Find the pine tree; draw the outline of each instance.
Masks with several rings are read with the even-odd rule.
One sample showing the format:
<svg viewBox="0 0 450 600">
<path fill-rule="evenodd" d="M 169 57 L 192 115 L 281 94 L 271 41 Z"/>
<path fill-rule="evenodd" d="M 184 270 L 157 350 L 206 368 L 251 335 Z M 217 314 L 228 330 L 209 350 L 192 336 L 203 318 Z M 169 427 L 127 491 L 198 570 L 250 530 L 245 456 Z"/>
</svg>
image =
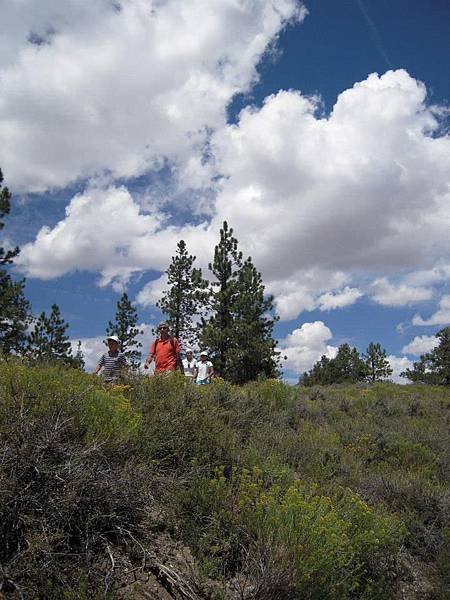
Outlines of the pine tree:
<svg viewBox="0 0 450 600">
<path fill-rule="evenodd" d="M 61 316 L 59 307 L 54 303 L 51 308 L 51 313 L 48 318 L 44 311 L 36 320 L 33 329 L 28 338 L 27 353 L 32 360 L 51 362 L 56 361 L 72 365 L 73 361 L 71 345 L 69 338 L 66 334 L 69 325 L 64 320 Z"/>
<path fill-rule="evenodd" d="M 9 250 L 0 247 L 0 352 L 7 354 L 12 353 L 23 353 L 26 340 L 26 332 L 30 319 L 30 306 L 24 295 L 25 280 L 16 281 L 11 277 L 4 267 L 12 262 L 19 252 L 19 247 Z M 10 212 L 10 203 L 11 195 L 7 187 L 2 187 L 3 177 L 0 169 L 0 231 L 5 226 L 1 219 Z"/>
<path fill-rule="evenodd" d="M 274 324 L 279 319 L 273 315 L 273 298 L 264 296 L 264 288 L 261 275 L 254 266 L 249 256 L 239 271 L 237 281 L 238 293 L 236 297 L 234 309 L 233 346 L 227 357 L 228 370 L 234 383 L 242 383 L 256 379 L 260 376 L 275 378 L 279 376 L 279 354 L 276 350 L 276 343 L 272 336 Z"/>
<path fill-rule="evenodd" d="M 367 381 L 374 382 L 388 379 L 392 375 L 393 371 L 386 356 L 386 352 L 379 343 L 375 343 L 371 342 L 368 347 L 365 354 L 363 355 L 363 359 L 366 365 L 367 371 Z"/>
<path fill-rule="evenodd" d="M 193 267 L 196 257 L 188 254 L 184 240 L 180 240 L 177 245 L 176 255 L 172 258 L 171 263 L 167 271 L 167 281 L 169 288 L 156 304 L 165 316 L 170 328 L 171 333 L 183 343 L 190 346 L 195 345 L 197 338 L 197 323 L 193 320 L 199 316 L 208 299 L 208 282 L 203 279 L 201 270 Z"/>
<path fill-rule="evenodd" d="M 400 375 L 414 382 L 418 382 L 439 385 L 450 385 L 450 327 L 446 327 L 439 331 L 436 336 L 439 340 L 439 344 L 432 351 L 421 356 L 419 361 L 415 362 L 412 369 L 408 369 Z"/>
<path fill-rule="evenodd" d="M 119 337 L 121 350 L 125 356 L 130 367 L 135 370 L 139 369 L 141 358 L 141 353 L 139 349 L 142 347 L 142 343 L 138 340 L 138 336 L 142 335 L 144 332 L 137 327 L 137 319 L 138 321 L 137 311 L 129 299 L 127 294 L 124 292 L 118 302 L 115 318 L 115 322 L 109 321 L 106 331 L 106 335 L 115 335 Z"/>
<path fill-rule="evenodd" d="M 81 370 L 84 370 L 85 364 L 84 355 L 82 349 L 81 340 L 79 340 L 77 344 L 77 350 L 75 356 L 72 361 L 73 366 Z"/>
<path fill-rule="evenodd" d="M 226 378 L 230 378 L 232 374 L 230 371 L 229 358 L 236 349 L 235 340 L 232 331 L 234 324 L 234 312 L 239 289 L 238 282 L 238 273 L 242 266 L 242 254 L 238 249 L 238 241 L 233 235 L 233 229 L 228 227 L 226 220 L 220 231 L 220 243 L 215 247 L 213 263 L 208 266 L 215 279 L 212 283 L 210 304 L 211 316 L 203 320 L 199 339 L 201 347 L 208 348 L 214 359 L 214 368 L 216 373 Z"/>
<path fill-rule="evenodd" d="M 11 194 L 7 187 L 2 187 L 3 179 L 3 174 L 0 168 L 0 231 L 4 228 L 4 224 L 2 220 L 5 215 L 9 214 L 10 210 L 10 206 Z M 0 265 L 10 264 L 15 256 L 16 257 L 19 253 L 19 248 L 17 247 L 11 250 L 5 250 L 2 246 L 0 249 Z"/>
<path fill-rule="evenodd" d="M 367 368 L 365 363 L 361 358 L 356 348 L 352 348 L 346 343 L 339 346 L 337 356 L 332 359 L 322 356 L 321 360 L 317 362 L 309 372 L 303 374 L 300 379 L 302 385 L 306 386 L 321 385 L 328 385 L 340 383 L 355 383 L 364 381 L 367 376 Z"/>
<path fill-rule="evenodd" d="M 220 234 L 219 244 L 215 247 L 214 260 L 209 266 L 214 278 L 211 288 L 210 303 L 211 315 L 207 320 L 203 320 L 200 337 L 202 347 L 208 348 L 213 359 L 215 372 L 234 383 L 242 383 L 255 379 L 259 376 L 278 377 L 278 355 L 272 333 L 277 318 L 273 316 L 273 297 L 265 297 L 261 274 L 256 270 L 250 257 L 243 262 L 242 254 L 238 249 L 238 241 L 233 235 L 233 229 L 224 221 Z"/>
</svg>

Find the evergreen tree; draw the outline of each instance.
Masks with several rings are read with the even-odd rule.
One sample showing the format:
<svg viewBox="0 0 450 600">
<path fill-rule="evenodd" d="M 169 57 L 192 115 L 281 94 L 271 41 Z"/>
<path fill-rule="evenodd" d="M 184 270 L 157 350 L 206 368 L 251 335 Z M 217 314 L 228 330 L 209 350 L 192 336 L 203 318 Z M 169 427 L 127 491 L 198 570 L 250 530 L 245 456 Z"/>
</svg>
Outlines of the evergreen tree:
<svg viewBox="0 0 450 600">
<path fill-rule="evenodd" d="M 180 240 L 177 245 L 176 255 L 172 258 L 171 263 L 166 272 L 169 288 L 156 304 L 165 316 L 173 335 L 187 345 L 195 345 L 197 338 L 197 324 L 193 321 L 200 313 L 208 298 L 208 282 L 203 279 L 201 270 L 193 267 L 196 257 L 188 254 L 184 240 Z"/>
<path fill-rule="evenodd" d="M 233 235 L 233 229 L 229 227 L 226 221 L 220 231 L 220 240 L 214 251 L 214 260 L 209 265 L 209 269 L 215 278 L 212 283 L 210 305 L 211 315 L 207 320 L 203 320 L 199 340 L 202 347 L 209 349 L 211 354 L 214 358 L 214 368 L 216 373 L 228 379 L 232 377 L 232 369 L 230 372 L 229 358 L 236 349 L 232 333 L 234 322 L 234 312 L 239 289 L 238 282 L 238 273 L 242 266 L 242 254 L 238 249 L 238 241 Z"/>
<path fill-rule="evenodd" d="M 414 382 L 417 382 L 440 385 L 450 385 L 450 327 L 446 327 L 439 331 L 436 336 L 439 340 L 439 344 L 432 351 L 421 356 L 419 361 L 413 364 L 413 368 L 401 373 L 401 377 L 405 377 Z"/>
<path fill-rule="evenodd" d="M 116 335 L 120 341 L 120 347 L 128 362 L 131 368 L 137 370 L 141 361 L 141 353 L 139 349 L 142 347 L 142 343 L 136 338 L 144 332 L 137 327 L 137 319 L 138 321 L 137 311 L 130 301 L 127 294 L 123 293 L 117 304 L 117 308 L 114 322 L 109 321 L 106 331 L 106 335 Z"/>
<path fill-rule="evenodd" d="M 264 288 L 261 275 L 254 266 L 249 256 L 239 271 L 237 281 L 238 293 L 235 300 L 234 313 L 233 342 L 231 350 L 227 356 L 228 371 L 231 375 L 231 379 L 236 383 L 242 383 L 253 380 L 260 376 L 275 378 L 279 376 L 279 354 L 276 350 L 276 343 L 272 336 L 274 324 L 279 318 L 273 316 L 273 298 L 264 296 Z"/>
<path fill-rule="evenodd" d="M 23 352 L 26 339 L 26 332 L 30 319 L 30 306 L 24 295 L 25 280 L 14 281 L 4 267 L 12 262 L 19 252 L 19 248 L 7 250 L 0 246 L 0 351 L 6 354 Z M 5 226 L 2 220 L 10 211 L 10 203 L 11 195 L 7 187 L 2 188 L 3 176 L 0 169 L 0 231 Z"/>
<path fill-rule="evenodd" d="M 11 194 L 7 187 L 2 187 L 3 179 L 3 174 L 0 168 L 0 231 L 4 228 L 4 224 L 2 220 L 10 211 L 10 204 Z M 13 258 L 19 254 L 19 248 L 17 247 L 11 250 L 5 250 L 2 246 L 0 249 L 0 265 L 4 265 L 12 262 Z"/>
<path fill-rule="evenodd" d="M 331 359 L 324 356 L 316 363 L 310 371 L 302 375 L 300 380 L 302 385 L 306 386 L 321 385 L 329 385 L 339 383 L 357 383 L 365 380 L 367 376 L 367 368 L 365 363 L 361 358 L 356 348 L 352 348 L 346 343 L 341 345 L 335 358 Z"/>
<path fill-rule="evenodd" d="M 81 370 L 84 370 L 85 364 L 84 356 L 81 345 L 81 340 L 79 340 L 77 344 L 77 350 L 72 362 L 74 367 L 75 367 Z"/>
<path fill-rule="evenodd" d="M 54 303 L 51 308 L 51 313 L 49 317 L 43 311 L 34 323 L 34 327 L 30 334 L 28 339 L 27 352 L 31 359 L 42 361 L 57 361 L 72 365 L 73 361 L 71 345 L 69 338 L 66 334 L 69 325 L 64 320 L 61 316 L 59 307 Z"/>
<path fill-rule="evenodd" d="M 233 229 L 224 221 L 220 234 L 219 244 L 215 247 L 214 260 L 209 267 L 214 277 L 211 288 L 210 303 L 211 315 L 207 320 L 203 320 L 200 337 L 201 346 L 209 349 L 213 360 L 216 373 L 235 383 L 242 383 L 255 379 L 260 375 L 271 377 L 278 377 L 278 355 L 275 342 L 272 336 L 273 326 L 277 319 L 273 315 L 273 301 L 271 297 L 265 298 L 261 275 L 254 266 L 250 257 L 243 262 L 241 253 L 238 249 L 238 241 L 233 235 Z"/>
<path fill-rule="evenodd" d="M 327 356 L 323 355 L 320 360 L 315 363 L 310 371 L 303 373 L 300 377 L 299 384 L 308 387 L 316 385 L 329 385 L 334 383 L 334 378 L 332 368 L 330 364 L 332 359 L 328 358 Z"/>
<path fill-rule="evenodd" d="M 382 349 L 381 344 L 371 342 L 368 347 L 365 354 L 363 355 L 363 359 L 366 365 L 368 381 L 373 382 L 389 379 L 388 378 L 392 375 L 393 371 L 387 358 L 385 349 Z"/>
</svg>

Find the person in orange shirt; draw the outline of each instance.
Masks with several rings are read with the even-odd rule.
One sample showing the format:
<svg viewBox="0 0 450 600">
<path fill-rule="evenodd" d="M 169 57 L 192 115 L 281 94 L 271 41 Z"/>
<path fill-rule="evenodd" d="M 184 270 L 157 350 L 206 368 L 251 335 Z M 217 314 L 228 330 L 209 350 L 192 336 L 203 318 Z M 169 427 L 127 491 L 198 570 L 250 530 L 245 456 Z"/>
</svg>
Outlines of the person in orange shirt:
<svg viewBox="0 0 450 600">
<path fill-rule="evenodd" d="M 177 338 L 171 337 L 169 333 L 169 327 L 167 322 L 163 322 L 158 325 L 159 338 L 152 343 L 150 349 L 149 354 L 144 364 L 144 368 L 147 369 L 154 359 L 155 361 L 155 374 L 166 372 L 175 371 L 178 367 L 183 374 L 184 370 L 180 355 L 180 345 Z"/>
</svg>

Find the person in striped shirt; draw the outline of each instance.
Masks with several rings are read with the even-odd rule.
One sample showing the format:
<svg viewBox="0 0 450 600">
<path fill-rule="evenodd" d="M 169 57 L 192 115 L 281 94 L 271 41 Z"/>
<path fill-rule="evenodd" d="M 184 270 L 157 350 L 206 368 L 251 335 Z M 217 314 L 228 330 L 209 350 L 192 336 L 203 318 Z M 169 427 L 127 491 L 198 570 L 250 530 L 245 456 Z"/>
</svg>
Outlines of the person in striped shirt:
<svg viewBox="0 0 450 600">
<path fill-rule="evenodd" d="M 104 378 L 105 382 L 110 383 L 114 382 L 117 378 L 127 367 L 126 359 L 123 353 L 119 352 L 119 339 L 116 335 L 107 336 L 108 352 L 103 354 L 100 359 L 94 372 L 94 374 L 98 374 L 102 370 L 101 376 Z"/>
</svg>

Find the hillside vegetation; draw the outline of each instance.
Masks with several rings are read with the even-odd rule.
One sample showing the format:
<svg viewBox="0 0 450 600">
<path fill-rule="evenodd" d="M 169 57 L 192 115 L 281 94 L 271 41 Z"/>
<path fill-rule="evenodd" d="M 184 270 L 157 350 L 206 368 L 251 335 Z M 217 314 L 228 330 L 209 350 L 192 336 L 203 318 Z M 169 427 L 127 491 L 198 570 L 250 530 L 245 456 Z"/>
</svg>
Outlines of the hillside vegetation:
<svg viewBox="0 0 450 600">
<path fill-rule="evenodd" d="M 108 389 L 100 380 L 69 367 L 28 367 L 16 361 L 0 363 L 0 595 L 6 598 L 85 599 L 97 598 L 366 599 L 448 599 L 450 564 L 450 449 L 449 445 L 450 393 L 447 387 L 379 385 L 292 388 L 272 379 L 235 387 L 219 379 L 211 385 L 198 388 L 187 384 L 181 376 L 137 378 Z"/>
</svg>

